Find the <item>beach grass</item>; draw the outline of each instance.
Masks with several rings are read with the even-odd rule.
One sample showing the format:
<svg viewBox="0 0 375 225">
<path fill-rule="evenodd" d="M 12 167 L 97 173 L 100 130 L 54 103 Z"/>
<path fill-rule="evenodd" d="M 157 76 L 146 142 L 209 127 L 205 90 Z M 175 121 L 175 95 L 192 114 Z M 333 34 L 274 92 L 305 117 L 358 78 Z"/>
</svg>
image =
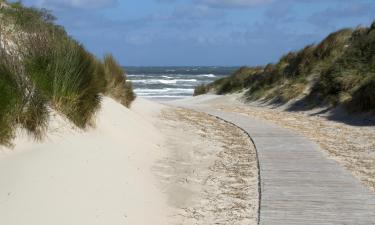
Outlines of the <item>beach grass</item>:
<svg viewBox="0 0 375 225">
<path fill-rule="evenodd" d="M 112 55 L 108 54 L 109 55 L 105 55 L 103 62 L 104 66 L 106 85 L 106 89 L 105 93 L 121 103 L 122 104 L 127 107 L 129 107 L 136 97 L 133 91 L 132 85 L 130 81 L 127 81 L 126 74 L 124 70 L 118 63 Z"/>
<path fill-rule="evenodd" d="M 360 112 L 375 111 L 375 101 L 374 86 L 375 66 L 374 62 L 375 46 L 375 22 L 369 28 L 361 27 L 354 29 L 342 29 L 331 34 L 318 44 L 309 45 L 299 51 L 291 52 L 281 57 L 277 63 L 273 64 L 269 64 L 263 67 L 243 67 L 236 71 L 229 77 L 221 79 L 207 85 L 196 87 L 196 94 L 203 94 L 209 92 L 213 92 L 219 94 L 225 94 L 239 91 L 246 90 L 246 96 L 248 100 L 257 100 L 261 99 L 278 103 L 286 103 L 299 97 L 304 97 L 303 99 L 309 107 L 322 106 L 337 106 L 342 105 L 352 112 Z"/>
<path fill-rule="evenodd" d="M 0 62 L 0 106 L 1 104 L 0 111 L 0 144 L 6 145 L 10 145 L 10 141 L 14 136 L 14 126 L 16 123 L 17 118 L 15 116 L 17 113 L 17 109 L 21 103 L 22 97 L 21 90 L 17 88 L 17 85 L 13 75 L 9 69 L 4 63 Z"/>
<path fill-rule="evenodd" d="M 101 99 L 104 94 L 110 96 L 129 108 L 135 97 L 131 83 L 127 82 L 125 73 L 116 61 L 113 56 L 107 55 L 101 61 L 85 49 L 83 45 L 71 38 L 62 27 L 55 24 L 55 18 L 48 10 L 24 7 L 19 1 L 15 3 L 6 3 L 7 7 L 0 7 L 0 14 L 1 18 L 0 25 L 0 86 L 0 144 L 10 146 L 17 128 L 23 128 L 32 136 L 37 139 L 43 139 L 48 126 L 50 110 L 52 110 L 65 117 L 78 127 L 83 129 L 94 124 L 95 115 L 101 105 Z"/>
<path fill-rule="evenodd" d="M 75 42 L 69 39 L 63 39 L 55 42 L 55 45 L 45 54 L 32 56 L 26 60 L 26 73 L 32 80 L 36 88 L 41 91 L 42 95 L 47 99 L 51 107 L 64 115 L 80 128 L 85 128 L 95 114 L 100 105 L 100 95 L 103 85 L 95 78 L 96 66 L 92 55 L 88 53 L 84 48 Z"/>
</svg>

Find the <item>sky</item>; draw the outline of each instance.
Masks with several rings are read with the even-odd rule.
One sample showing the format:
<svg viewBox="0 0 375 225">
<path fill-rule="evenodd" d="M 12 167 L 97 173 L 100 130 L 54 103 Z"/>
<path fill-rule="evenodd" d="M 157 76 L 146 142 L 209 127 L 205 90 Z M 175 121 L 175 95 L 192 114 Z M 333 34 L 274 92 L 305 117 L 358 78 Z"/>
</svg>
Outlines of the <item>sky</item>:
<svg viewBox="0 0 375 225">
<path fill-rule="evenodd" d="M 131 66 L 221 66 L 262 65 L 275 62 L 284 54 L 290 51 L 294 51 L 307 45 L 317 43 L 330 33 L 344 27 L 369 26 L 375 19 L 375 0 L 121 0 L 22 0 L 25 5 L 50 9 L 58 19 L 57 23 L 64 26 L 70 35 L 85 45 L 87 49 L 99 57 L 107 53 L 113 54 L 122 65 Z"/>
</svg>

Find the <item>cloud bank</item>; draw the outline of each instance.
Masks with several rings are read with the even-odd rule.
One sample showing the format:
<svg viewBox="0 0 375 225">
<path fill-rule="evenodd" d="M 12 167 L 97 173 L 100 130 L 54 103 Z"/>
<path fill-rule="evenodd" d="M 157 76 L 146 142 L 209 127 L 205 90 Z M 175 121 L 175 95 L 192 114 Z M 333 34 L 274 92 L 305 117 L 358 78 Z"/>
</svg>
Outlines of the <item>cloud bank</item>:
<svg viewBox="0 0 375 225">
<path fill-rule="evenodd" d="M 117 4 L 119 2 L 116 0 L 38 0 L 37 3 L 38 6 L 56 9 L 61 7 L 66 8 L 91 9 L 96 8 L 102 8 L 111 7 Z"/>
<path fill-rule="evenodd" d="M 278 60 L 281 55 L 289 51 L 296 50 L 308 44 L 317 43 L 329 33 L 344 27 L 354 27 L 360 24 L 368 25 L 374 20 L 375 0 L 369 0 L 125 0 L 23 0 L 26 4 L 52 9 L 58 18 L 58 23 L 65 26 L 69 34 L 81 41 L 86 47 L 100 57 L 107 52 L 112 52 L 125 65 L 242 65 L 246 64 L 259 65 Z"/>
<path fill-rule="evenodd" d="M 255 6 L 273 2 L 273 0 L 194 0 L 195 3 L 197 3 L 214 7 L 221 8 L 234 8 L 249 7 L 253 7 Z"/>
</svg>

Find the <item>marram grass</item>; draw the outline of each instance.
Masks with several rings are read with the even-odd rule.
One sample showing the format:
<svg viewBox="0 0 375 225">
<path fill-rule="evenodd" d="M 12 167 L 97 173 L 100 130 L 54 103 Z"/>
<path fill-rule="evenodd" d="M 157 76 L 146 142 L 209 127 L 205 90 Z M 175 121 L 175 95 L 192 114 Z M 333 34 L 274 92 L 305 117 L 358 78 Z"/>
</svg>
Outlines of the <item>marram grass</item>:
<svg viewBox="0 0 375 225">
<path fill-rule="evenodd" d="M 302 96 L 306 94 L 303 100 L 311 107 L 323 105 L 334 106 L 342 105 L 347 107 L 348 110 L 354 112 L 375 112 L 375 95 L 374 91 L 375 67 L 375 22 L 369 28 L 345 29 L 340 30 L 331 34 L 317 45 L 309 45 L 298 51 L 289 53 L 285 55 L 275 64 L 269 64 L 264 67 L 243 67 L 227 78 L 224 78 L 207 85 L 197 87 L 195 91 L 196 95 L 210 92 L 214 92 L 218 94 L 224 94 L 246 89 L 246 95 L 249 100 L 255 100 L 262 99 L 280 103 L 284 103 Z M 307 94 L 306 90 L 311 90 Z"/>
<path fill-rule="evenodd" d="M 84 48 L 73 41 L 69 39 L 58 40 L 47 54 L 33 56 L 26 60 L 26 73 L 32 80 L 36 88 L 41 91 L 42 95 L 47 99 L 52 108 L 64 115 L 80 128 L 85 128 L 92 119 L 100 105 L 100 95 L 102 86 L 95 76 L 96 66 L 93 56 L 86 52 Z"/>
<path fill-rule="evenodd" d="M 0 45 L 0 145 L 12 146 L 12 140 L 15 136 L 16 129 L 20 128 L 24 129 L 32 136 L 37 139 L 43 138 L 48 126 L 50 108 L 66 118 L 80 128 L 85 128 L 93 123 L 96 113 L 100 107 L 102 95 L 108 95 L 128 107 L 135 98 L 131 83 L 127 81 L 123 70 L 112 56 L 105 56 L 103 61 L 99 60 L 90 53 L 80 44 L 67 35 L 63 28 L 54 24 L 54 18 L 48 11 L 25 7 L 18 3 L 7 3 L 9 7 L 0 8 L 0 13 L 2 17 L 0 24 L 0 42 L 5 43 L 12 43 L 12 45 Z M 9 29 L 2 29 L 8 26 L 14 34 L 9 35 Z"/>
<path fill-rule="evenodd" d="M 106 85 L 106 94 L 110 96 L 119 101 L 119 102 L 127 107 L 129 107 L 136 97 L 134 92 L 132 86 L 131 82 L 127 81 L 125 72 L 112 55 L 106 55 L 104 58 L 104 65 Z"/>
</svg>

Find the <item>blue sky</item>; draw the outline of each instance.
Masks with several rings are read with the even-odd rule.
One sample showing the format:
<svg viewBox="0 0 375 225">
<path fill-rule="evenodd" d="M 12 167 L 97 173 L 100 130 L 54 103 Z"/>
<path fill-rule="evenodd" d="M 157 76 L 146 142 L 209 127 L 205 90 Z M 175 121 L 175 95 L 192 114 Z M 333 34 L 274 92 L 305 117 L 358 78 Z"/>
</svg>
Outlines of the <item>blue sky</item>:
<svg viewBox="0 0 375 225">
<path fill-rule="evenodd" d="M 298 49 L 308 44 L 316 43 L 333 31 L 345 27 L 354 27 L 358 25 L 369 25 L 375 18 L 375 0 L 122 0 L 24 0 L 25 5 L 49 8 L 58 18 L 58 23 L 64 26 L 70 35 L 82 42 L 88 49 L 100 57 L 105 53 L 112 53 L 123 65 L 148 66 L 213 65 L 235 66 L 242 65 L 260 65 L 277 61 L 280 56 L 289 51 Z"/>
</svg>

